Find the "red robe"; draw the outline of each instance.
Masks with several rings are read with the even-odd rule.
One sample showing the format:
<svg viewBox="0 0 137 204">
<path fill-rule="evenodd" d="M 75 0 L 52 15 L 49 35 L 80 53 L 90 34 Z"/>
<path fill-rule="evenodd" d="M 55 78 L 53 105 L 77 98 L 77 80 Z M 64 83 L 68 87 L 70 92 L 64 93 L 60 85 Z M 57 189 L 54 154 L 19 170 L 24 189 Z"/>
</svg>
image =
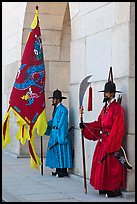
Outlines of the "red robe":
<svg viewBox="0 0 137 204">
<path fill-rule="evenodd" d="M 113 155 L 109 155 L 105 160 L 100 163 L 99 161 L 106 155 L 106 153 L 114 152 L 120 149 L 125 132 L 124 111 L 121 105 L 116 102 L 116 100 L 115 100 L 107 107 L 105 115 L 103 112 L 104 108 L 104 106 L 98 118 L 98 120 L 90 123 L 85 123 L 86 127 L 83 130 L 83 134 L 86 139 L 95 141 L 98 140 L 94 153 L 92 164 L 90 179 L 90 184 L 97 190 L 115 190 L 126 187 L 126 171 L 125 169 L 119 161 Z M 102 133 L 102 135 L 100 135 L 100 133 L 99 129 L 102 129 L 103 133 L 105 131 L 109 132 L 109 135 Z M 102 142 L 100 141 L 100 137 L 102 137 Z"/>
</svg>

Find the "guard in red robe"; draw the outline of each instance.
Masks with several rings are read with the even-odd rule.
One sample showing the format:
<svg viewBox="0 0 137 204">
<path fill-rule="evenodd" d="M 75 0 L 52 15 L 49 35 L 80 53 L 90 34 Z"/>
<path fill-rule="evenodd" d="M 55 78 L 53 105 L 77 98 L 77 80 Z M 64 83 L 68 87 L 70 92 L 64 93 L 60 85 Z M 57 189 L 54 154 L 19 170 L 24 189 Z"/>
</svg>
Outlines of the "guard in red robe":
<svg viewBox="0 0 137 204">
<path fill-rule="evenodd" d="M 104 90 L 99 92 L 104 92 L 104 99 L 103 101 L 105 104 L 100 113 L 98 117 L 97 121 L 92 122 L 88 123 L 80 123 L 80 127 L 82 130 L 84 137 L 89 140 L 97 141 L 93 157 L 92 164 L 90 179 L 90 184 L 95 188 L 93 189 L 99 190 L 99 194 L 104 194 L 108 197 L 122 196 L 120 189 L 126 187 L 126 170 L 124 167 L 114 155 L 113 153 L 118 151 L 122 145 L 122 141 L 125 134 L 125 130 L 124 111 L 121 105 L 116 101 L 115 97 L 115 93 L 120 91 L 116 91 L 116 85 L 111 80 L 105 84 Z M 79 111 L 83 112 L 83 106 Z M 101 161 L 107 154 L 108 156 L 102 161 Z"/>
</svg>

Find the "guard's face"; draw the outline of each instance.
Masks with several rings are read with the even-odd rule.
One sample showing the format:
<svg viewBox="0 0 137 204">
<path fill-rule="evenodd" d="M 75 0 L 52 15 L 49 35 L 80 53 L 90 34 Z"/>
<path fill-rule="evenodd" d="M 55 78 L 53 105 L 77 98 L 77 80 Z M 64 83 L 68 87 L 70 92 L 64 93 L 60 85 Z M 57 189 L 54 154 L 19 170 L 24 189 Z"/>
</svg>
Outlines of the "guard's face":
<svg viewBox="0 0 137 204">
<path fill-rule="evenodd" d="M 105 102 L 110 101 L 113 97 L 114 93 L 110 92 L 104 92 L 104 97 L 103 102 Z"/>
<path fill-rule="evenodd" d="M 104 97 L 106 97 L 110 98 L 111 97 L 111 93 L 109 92 L 104 92 Z"/>
<path fill-rule="evenodd" d="M 59 99 L 55 98 L 53 98 L 52 103 L 52 105 L 56 106 L 59 102 Z"/>
</svg>

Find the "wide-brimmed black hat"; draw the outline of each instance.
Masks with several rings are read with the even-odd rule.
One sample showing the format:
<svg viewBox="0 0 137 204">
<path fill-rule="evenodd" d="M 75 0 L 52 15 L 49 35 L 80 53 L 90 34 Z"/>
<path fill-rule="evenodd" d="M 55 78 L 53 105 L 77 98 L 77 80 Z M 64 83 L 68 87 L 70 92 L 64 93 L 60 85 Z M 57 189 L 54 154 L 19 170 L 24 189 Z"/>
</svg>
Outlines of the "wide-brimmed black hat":
<svg viewBox="0 0 137 204">
<path fill-rule="evenodd" d="M 116 92 L 121 93 L 121 91 L 117 91 L 116 88 L 116 86 L 114 82 L 110 81 L 106 83 L 104 87 L 104 90 L 98 92 L 114 92 L 115 93 Z"/>
<path fill-rule="evenodd" d="M 116 88 L 116 86 L 114 82 L 113 83 L 113 78 L 112 67 L 110 67 L 108 79 L 108 82 L 105 84 L 104 89 L 104 90 L 98 92 L 114 92 L 115 93 L 116 92 L 121 93 L 121 91 L 117 91 Z"/>
<path fill-rule="evenodd" d="M 53 96 L 47 98 L 49 99 L 53 98 L 53 99 L 57 98 L 55 99 L 68 99 L 66 97 L 62 96 L 62 92 L 61 91 L 57 89 L 57 91 L 56 89 L 53 93 Z"/>
</svg>

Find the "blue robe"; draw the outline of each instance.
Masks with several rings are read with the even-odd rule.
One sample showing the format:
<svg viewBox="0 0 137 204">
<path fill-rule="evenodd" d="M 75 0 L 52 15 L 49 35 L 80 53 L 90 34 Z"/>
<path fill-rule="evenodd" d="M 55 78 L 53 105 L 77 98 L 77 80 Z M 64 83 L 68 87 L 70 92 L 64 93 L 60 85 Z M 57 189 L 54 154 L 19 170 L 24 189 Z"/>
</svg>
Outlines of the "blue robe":
<svg viewBox="0 0 137 204">
<path fill-rule="evenodd" d="M 48 127 L 46 132 L 45 135 L 49 135 L 50 137 L 48 143 L 48 145 L 46 155 L 46 160 L 45 165 L 51 168 L 72 168 L 72 153 L 70 137 L 68 129 L 68 111 L 66 107 L 61 103 L 57 107 L 55 113 L 52 119 L 48 121 Z M 49 150 L 50 147 L 56 143 L 57 142 L 59 143 L 54 147 Z"/>
</svg>

